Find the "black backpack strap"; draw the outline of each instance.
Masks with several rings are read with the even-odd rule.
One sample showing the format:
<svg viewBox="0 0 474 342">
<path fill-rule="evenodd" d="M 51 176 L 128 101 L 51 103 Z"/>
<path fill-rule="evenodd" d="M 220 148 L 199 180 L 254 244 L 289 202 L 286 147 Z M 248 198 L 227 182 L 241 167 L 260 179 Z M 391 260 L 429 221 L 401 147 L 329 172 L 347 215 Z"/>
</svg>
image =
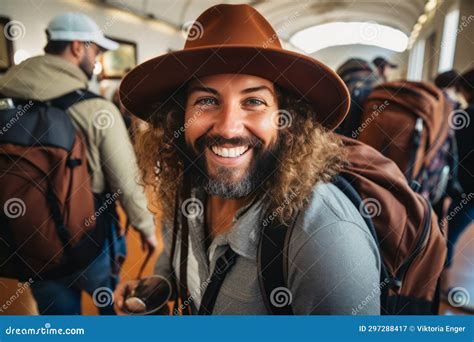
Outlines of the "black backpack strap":
<svg viewBox="0 0 474 342">
<path fill-rule="evenodd" d="M 290 300 L 286 305 L 281 305 L 276 297 L 278 296 L 278 292 L 285 289 L 288 291 L 287 277 L 288 265 L 288 242 L 295 225 L 297 214 L 291 221 L 288 227 L 282 224 L 268 225 L 262 223 L 260 240 L 258 250 L 257 261 L 259 284 L 265 306 L 270 314 L 277 315 L 294 315 L 293 311 Z"/>
<path fill-rule="evenodd" d="M 209 280 L 207 287 L 201 300 L 201 303 L 199 308 L 198 315 L 212 315 L 216 300 L 221 287 L 226 276 L 228 272 L 232 267 L 235 263 L 235 260 L 238 254 L 229 247 L 227 250 L 216 262 L 215 268 L 213 273 Z"/>
<path fill-rule="evenodd" d="M 97 98 L 103 98 L 103 97 L 87 90 L 78 89 L 71 92 L 54 99 L 47 101 L 50 105 L 61 109 L 66 110 L 77 103 L 87 100 Z"/>
</svg>

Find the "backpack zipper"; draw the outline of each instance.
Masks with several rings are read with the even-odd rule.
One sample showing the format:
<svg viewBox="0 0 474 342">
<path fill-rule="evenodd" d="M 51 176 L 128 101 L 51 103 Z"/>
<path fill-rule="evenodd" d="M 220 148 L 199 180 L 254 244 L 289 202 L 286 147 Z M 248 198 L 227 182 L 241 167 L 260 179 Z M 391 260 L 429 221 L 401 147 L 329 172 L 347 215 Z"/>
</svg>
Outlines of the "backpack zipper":
<svg viewBox="0 0 474 342">
<path fill-rule="evenodd" d="M 400 282 L 400 289 L 403 285 L 403 282 L 405 275 L 415 258 L 416 258 L 426 245 L 427 237 L 428 237 L 432 219 L 431 210 L 430 206 L 427 203 L 423 197 L 425 205 L 425 209 L 427 206 L 427 216 L 425 219 L 422 233 L 413 251 L 409 257 L 405 260 L 398 270 L 395 278 Z"/>
</svg>

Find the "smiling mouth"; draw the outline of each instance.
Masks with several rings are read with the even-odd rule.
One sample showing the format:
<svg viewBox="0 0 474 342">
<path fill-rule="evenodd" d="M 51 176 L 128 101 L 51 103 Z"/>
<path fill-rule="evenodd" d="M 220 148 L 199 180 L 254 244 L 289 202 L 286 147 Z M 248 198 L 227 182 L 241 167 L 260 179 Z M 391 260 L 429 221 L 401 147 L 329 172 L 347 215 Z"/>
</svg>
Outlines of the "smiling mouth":
<svg viewBox="0 0 474 342">
<path fill-rule="evenodd" d="M 248 145 L 232 147 L 224 147 L 216 145 L 209 147 L 213 154 L 217 156 L 225 158 L 237 158 L 241 156 L 247 152 L 251 148 Z"/>
</svg>

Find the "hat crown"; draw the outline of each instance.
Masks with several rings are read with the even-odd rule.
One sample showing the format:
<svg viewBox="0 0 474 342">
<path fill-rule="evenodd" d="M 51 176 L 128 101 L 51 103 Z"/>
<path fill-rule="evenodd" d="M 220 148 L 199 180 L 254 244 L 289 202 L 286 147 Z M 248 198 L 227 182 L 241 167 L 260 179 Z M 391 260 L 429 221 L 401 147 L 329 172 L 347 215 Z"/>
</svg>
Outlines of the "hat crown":
<svg viewBox="0 0 474 342">
<path fill-rule="evenodd" d="M 221 4 L 210 8 L 200 15 L 188 30 L 188 35 L 184 49 L 214 46 L 241 45 L 254 46 L 260 48 L 282 48 L 281 44 L 275 31 L 266 19 L 257 11 L 252 7 L 248 5 L 237 5 Z"/>
<path fill-rule="evenodd" d="M 100 32 L 100 29 L 96 23 L 89 17 L 81 13 L 75 12 L 66 12 L 68 13 L 61 14 L 53 18 L 48 25 L 48 31 L 85 32 L 89 32 L 93 33 Z"/>
</svg>

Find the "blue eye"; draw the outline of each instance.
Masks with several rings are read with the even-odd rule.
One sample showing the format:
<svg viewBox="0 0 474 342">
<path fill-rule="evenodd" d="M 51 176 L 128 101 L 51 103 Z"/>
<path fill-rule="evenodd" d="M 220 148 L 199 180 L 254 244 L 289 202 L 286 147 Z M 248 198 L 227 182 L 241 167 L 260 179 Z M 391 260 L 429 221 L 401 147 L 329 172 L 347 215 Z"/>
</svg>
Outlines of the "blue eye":
<svg viewBox="0 0 474 342">
<path fill-rule="evenodd" d="M 264 104 L 264 102 L 258 99 L 253 98 L 251 99 L 250 99 L 246 102 L 252 105 L 256 105 L 256 106 Z"/>
<path fill-rule="evenodd" d="M 195 103 L 195 105 L 207 106 L 216 105 L 217 105 L 217 99 L 210 97 L 205 97 L 207 98 L 202 98 L 197 100 Z"/>
</svg>

